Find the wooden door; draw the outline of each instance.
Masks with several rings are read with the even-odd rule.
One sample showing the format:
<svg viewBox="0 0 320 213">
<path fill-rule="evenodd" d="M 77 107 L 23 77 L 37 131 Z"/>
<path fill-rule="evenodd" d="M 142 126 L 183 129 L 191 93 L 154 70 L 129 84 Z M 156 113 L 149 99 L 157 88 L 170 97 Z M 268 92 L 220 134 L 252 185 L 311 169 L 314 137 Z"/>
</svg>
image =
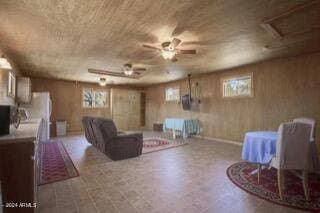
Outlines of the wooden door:
<svg viewBox="0 0 320 213">
<path fill-rule="evenodd" d="M 116 125 L 118 129 L 125 130 L 131 130 L 138 129 L 140 128 L 140 124 L 141 102 L 140 100 L 141 96 L 141 91 L 122 89 L 112 89 L 111 92 L 111 101 L 112 118 Z"/>
</svg>

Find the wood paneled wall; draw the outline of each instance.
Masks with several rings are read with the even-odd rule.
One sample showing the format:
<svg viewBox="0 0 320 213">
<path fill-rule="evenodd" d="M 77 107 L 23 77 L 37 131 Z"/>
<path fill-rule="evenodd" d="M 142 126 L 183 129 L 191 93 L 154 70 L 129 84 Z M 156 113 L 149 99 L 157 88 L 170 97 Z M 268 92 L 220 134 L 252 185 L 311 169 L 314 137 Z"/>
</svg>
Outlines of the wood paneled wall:
<svg viewBox="0 0 320 213">
<path fill-rule="evenodd" d="M 98 84 L 77 82 L 59 80 L 55 80 L 42 78 L 32 78 L 32 82 L 33 92 L 50 92 L 50 96 L 52 101 L 52 112 L 51 119 L 52 125 L 51 129 L 52 135 L 55 135 L 55 121 L 58 119 L 64 119 L 68 122 L 67 132 L 76 132 L 83 131 L 81 120 L 83 116 L 87 115 L 111 118 L 110 105 L 109 102 L 109 107 L 105 108 L 94 109 L 82 108 L 82 88 L 95 88 L 101 90 L 105 90 L 109 92 L 109 98 L 110 96 L 110 89 L 108 86 L 104 87 L 100 87 Z"/>
<path fill-rule="evenodd" d="M 67 131 L 71 133 L 83 132 L 83 128 L 81 120 L 83 116 L 88 116 L 112 118 L 111 103 L 111 86 L 101 87 L 95 83 L 89 83 L 79 82 L 41 78 L 32 78 L 32 92 L 50 92 L 50 96 L 52 101 L 52 111 L 51 120 L 52 124 L 51 129 L 51 134 L 55 136 L 55 121 L 58 119 L 62 119 L 66 120 L 68 124 Z M 128 128 L 134 126 L 135 129 L 140 126 L 140 97 L 141 89 L 121 86 L 113 89 L 114 96 L 119 97 L 125 93 L 127 98 L 121 98 L 122 103 L 117 103 L 117 107 L 123 109 L 122 112 L 137 112 L 136 116 L 131 116 L 133 119 L 129 122 L 128 120 Z M 109 107 L 105 108 L 98 108 L 94 109 L 86 108 L 82 108 L 82 88 L 90 88 L 102 90 L 106 90 L 108 94 Z M 134 99 L 138 99 L 134 102 L 132 100 Z"/>
<path fill-rule="evenodd" d="M 165 88 L 172 86 L 180 86 L 182 95 L 188 93 L 188 85 L 187 80 L 183 80 L 179 81 L 150 87 L 146 89 L 147 97 L 147 106 L 146 113 L 147 127 L 151 130 L 153 122 L 162 121 L 167 117 L 198 118 L 201 122 L 203 130 L 202 135 L 204 136 L 242 142 L 245 132 L 249 131 L 266 130 L 277 130 L 280 123 L 292 120 L 293 118 L 303 116 L 315 118 L 320 122 L 320 53 L 268 61 L 205 75 L 194 77 L 191 82 L 200 82 L 202 96 L 199 110 L 193 112 L 187 111 L 183 111 L 181 104 L 174 102 L 165 102 Z M 221 96 L 221 78 L 243 73 L 253 73 L 254 79 L 254 98 L 223 99 Z M 320 129 L 320 123 L 317 127 L 317 140 L 319 145 Z"/>
</svg>

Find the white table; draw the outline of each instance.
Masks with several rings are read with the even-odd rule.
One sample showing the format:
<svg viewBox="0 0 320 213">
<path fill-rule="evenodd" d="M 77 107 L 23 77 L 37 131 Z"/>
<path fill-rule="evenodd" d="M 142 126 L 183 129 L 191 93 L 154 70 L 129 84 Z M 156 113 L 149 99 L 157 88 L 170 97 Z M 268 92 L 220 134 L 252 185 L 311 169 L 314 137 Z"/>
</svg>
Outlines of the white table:
<svg viewBox="0 0 320 213">
<path fill-rule="evenodd" d="M 273 157 L 276 153 L 276 149 L 277 137 L 278 135 L 276 131 L 259 131 L 257 132 L 247 132 L 245 135 L 242 152 L 242 159 L 249 162 L 256 163 L 262 165 L 268 165 Z M 316 144 L 313 139 L 310 143 L 310 157 L 311 157 L 310 161 L 312 164 L 311 168 L 315 171 L 320 171 L 319 165 L 319 161 L 317 153 L 317 149 Z"/>
</svg>

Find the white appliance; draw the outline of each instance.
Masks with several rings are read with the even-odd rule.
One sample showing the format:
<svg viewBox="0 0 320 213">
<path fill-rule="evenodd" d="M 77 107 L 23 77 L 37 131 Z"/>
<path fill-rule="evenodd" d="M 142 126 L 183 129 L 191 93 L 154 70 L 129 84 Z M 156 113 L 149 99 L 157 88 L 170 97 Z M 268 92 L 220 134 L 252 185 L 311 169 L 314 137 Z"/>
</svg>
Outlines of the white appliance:
<svg viewBox="0 0 320 213">
<path fill-rule="evenodd" d="M 42 120 L 40 127 L 40 132 L 39 139 L 41 142 L 45 142 L 49 141 L 50 137 L 50 117 L 52 110 L 52 103 L 51 101 L 49 92 L 34 92 L 36 93 L 32 93 L 32 99 L 31 103 L 26 104 L 22 104 L 19 106 L 27 110 L 28 116 L 28 120 L 32 120 L 41 118 Z"/>
</svg>

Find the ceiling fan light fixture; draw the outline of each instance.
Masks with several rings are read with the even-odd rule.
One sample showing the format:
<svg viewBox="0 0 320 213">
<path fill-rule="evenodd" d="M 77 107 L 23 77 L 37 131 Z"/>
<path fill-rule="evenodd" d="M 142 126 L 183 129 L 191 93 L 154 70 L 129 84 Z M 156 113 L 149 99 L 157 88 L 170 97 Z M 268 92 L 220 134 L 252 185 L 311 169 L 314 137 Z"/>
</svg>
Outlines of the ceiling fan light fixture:
<svg viewBox="0 0 320 213">
<path fill-rule="evenodd" d="M 173 51 L 169 50 L 162 50 L 161 53 L 164 59 L 169 60 L 170 60 L 176 55 L 176 51 L 172 50 Z"/>
<path fill-rule="evenodd" d="M 99 83 L 100 86 L 106 86 L 107 83 L 106 78 L 100 78 Z"/>
<path fill-rule="evenodd" d="M 12 69 L 11 65 L 6 58 L 2 57 L 0 57 L 0 68 L 5 69 Z"/>
<path fill-rule="evenodd" d="M 133 70 L 125 70 L 124 73 L 125 75 L 130 76 L 133 74 Z"/>
</svg>

